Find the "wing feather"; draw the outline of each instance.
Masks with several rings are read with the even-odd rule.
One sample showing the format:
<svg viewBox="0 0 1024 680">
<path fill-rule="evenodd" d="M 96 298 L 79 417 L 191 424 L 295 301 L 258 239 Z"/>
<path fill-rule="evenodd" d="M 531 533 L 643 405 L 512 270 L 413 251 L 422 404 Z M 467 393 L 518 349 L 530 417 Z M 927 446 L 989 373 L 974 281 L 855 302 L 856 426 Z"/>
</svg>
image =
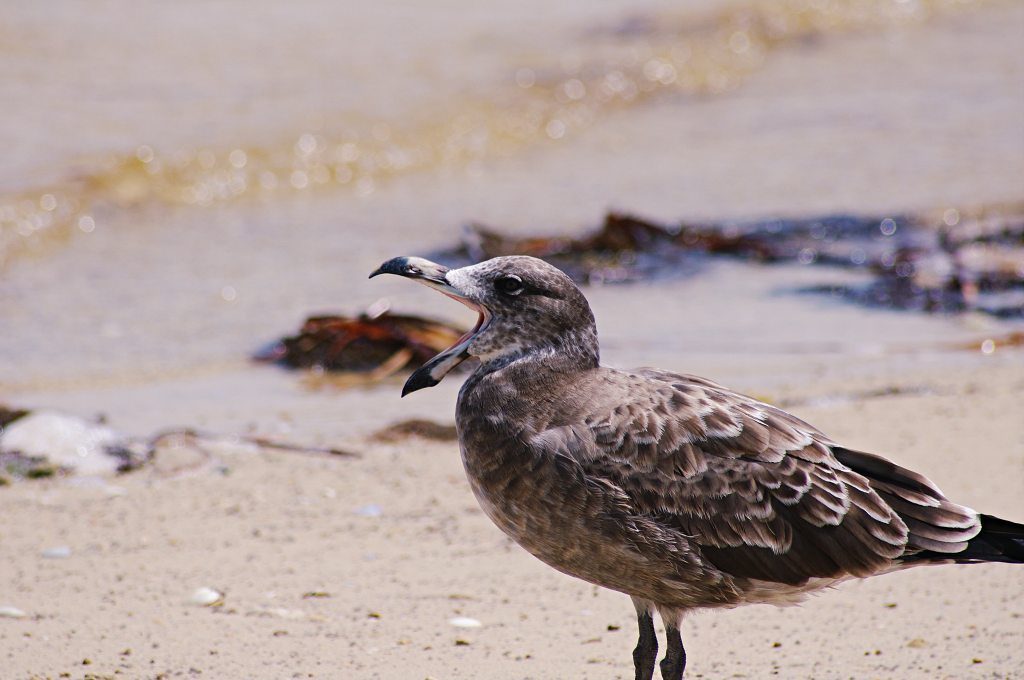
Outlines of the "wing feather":
<svg viewBox="0 0 1024 680">
<path fill-rule="evenodd" d="M 529 443 L 564 453 L 581 464 L 585 475 L 616 487 L 635 513 L 685 537 L 706 563 L 731 576 L 798 585 L 818 577 L 864 576 L 891 566 L 894 560 L 917 551 L 957 552 L 980 530 L 977 513 L 947 501 L 933 483 L 880 457 L 838 447 L 817 430 L 785 411 L 729 391 L 705 379 L 644 368 L 629 375 L 641 381 L 628 399 L 608 410 L 594 404 L 573 423 L 556 425 L 534 435 Z"/>
</svg>

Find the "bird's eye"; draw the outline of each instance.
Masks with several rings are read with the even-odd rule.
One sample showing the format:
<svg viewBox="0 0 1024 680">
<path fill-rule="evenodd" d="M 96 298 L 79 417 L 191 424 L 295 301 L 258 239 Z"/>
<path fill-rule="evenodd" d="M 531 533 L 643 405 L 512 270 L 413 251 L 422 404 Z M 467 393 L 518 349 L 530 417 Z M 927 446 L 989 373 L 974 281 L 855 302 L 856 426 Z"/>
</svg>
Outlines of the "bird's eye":
<svg viewBox="0 0 1024 680">
<path fill-rule="evenodd" d="M 510 295 L 519 295 L 524 289 L 523 282 L 518 276 L 512 275 L 505 275 L 495 279 L 495 287 L 499 292 Z"/>
</svg>

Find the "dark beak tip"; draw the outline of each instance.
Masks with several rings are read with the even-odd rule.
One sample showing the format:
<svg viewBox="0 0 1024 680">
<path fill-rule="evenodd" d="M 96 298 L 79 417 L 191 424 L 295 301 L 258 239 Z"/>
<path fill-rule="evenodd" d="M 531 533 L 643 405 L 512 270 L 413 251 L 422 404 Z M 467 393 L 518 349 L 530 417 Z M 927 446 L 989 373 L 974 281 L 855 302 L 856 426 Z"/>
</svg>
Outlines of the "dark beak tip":
<svg viewBox="0 0 1024 680">
<path fill-rule="evenodd" d="M 437 385 L 439 381 L 435 380 L 429 373 L 429 364 L 412 373 L 403 386 L 401 397 L 405 396 L 421 389 L 432 387 Z"/>
<path fill-rule="evenodd" d="M 370 274 L 368 278 L 372 278 L 382 274 L 387 274 L 404 275 L 406 266 L 408 262 L 408 257 L 396 257 L 387 261 L 382 264 Z"/>
</svg>

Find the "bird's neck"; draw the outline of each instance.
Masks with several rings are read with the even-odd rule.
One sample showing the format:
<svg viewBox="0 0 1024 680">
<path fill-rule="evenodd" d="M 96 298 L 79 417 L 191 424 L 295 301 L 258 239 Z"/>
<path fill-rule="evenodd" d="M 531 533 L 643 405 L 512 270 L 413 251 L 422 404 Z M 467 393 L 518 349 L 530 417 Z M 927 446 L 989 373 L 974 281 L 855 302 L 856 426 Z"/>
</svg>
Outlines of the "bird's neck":
<svg viewBox="0 0 1024 680">
<path fill-rule="evenodd" d="M 592 326 L 549 334 L 535 332 L 529 336 L 529 342 L 523 342 L 522 335 L 516 332 L 493 334 L 501 337 L 499 342 L 494 339 L 489 343 L 484 340 L 475 345 L 476 355 L 481 363 L 476 373 L 487 374 L 501 371 L 522 372 L 539 372 L 543 374 L 563 373 L 590 369 L 599 366 L 599 348 L 596 329 Z"/>
<path fill-rule="evenodd" d="M 458 410 L 460 417 L 471 413 L 484 418 L 493 425 L 500 423 L 529 422 L 531 412 L 537 403 L 553 399 L 564 392 L 563 387 L 578 381 L 580 376 L 600 368 L 597 354 L 545 348 L 541 350 L 509 354 L 483 361 L 466 381 L 460 391 Z"/>
<path fill-rule="evenodd" d="M 539 386 L 552 381 L 561 381 L 565 375 L 598 368 L 599 357 L 596 351 L 586 351 L 579 347 L 563 347 L 543 346 L 508 353 L 492 357 L 483 357 L 473 376 L 481 379 L 492 377 L 510 381 L 519 386 L 534 385 Z"/>
</svg>

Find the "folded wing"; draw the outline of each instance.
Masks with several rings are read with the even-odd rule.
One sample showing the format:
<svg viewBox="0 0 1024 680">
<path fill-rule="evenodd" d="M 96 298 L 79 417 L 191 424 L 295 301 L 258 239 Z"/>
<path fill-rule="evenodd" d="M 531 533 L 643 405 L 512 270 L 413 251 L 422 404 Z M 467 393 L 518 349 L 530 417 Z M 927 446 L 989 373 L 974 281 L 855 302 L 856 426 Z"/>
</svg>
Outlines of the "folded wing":
<svg viewBox="0 0 1024 680">
<path fill-rule="evenodd" d="M 732 576 L 801 586 L 810 579 L 870 575 L 923 552 L 954 557 L 981 528 L 976 512 L 950 502 L 928 479 L 877 456 L 838 447 L 816 429 L 788 413 L 697 377 L 640 369 L 627 399 L 611 408 L 595 406 L 572 422 L 538 432 L 532 443 L 574 458 L 586 475 L 621 489 L 636 512 L 686 537 L 705 562 Z"/>
</svg>

